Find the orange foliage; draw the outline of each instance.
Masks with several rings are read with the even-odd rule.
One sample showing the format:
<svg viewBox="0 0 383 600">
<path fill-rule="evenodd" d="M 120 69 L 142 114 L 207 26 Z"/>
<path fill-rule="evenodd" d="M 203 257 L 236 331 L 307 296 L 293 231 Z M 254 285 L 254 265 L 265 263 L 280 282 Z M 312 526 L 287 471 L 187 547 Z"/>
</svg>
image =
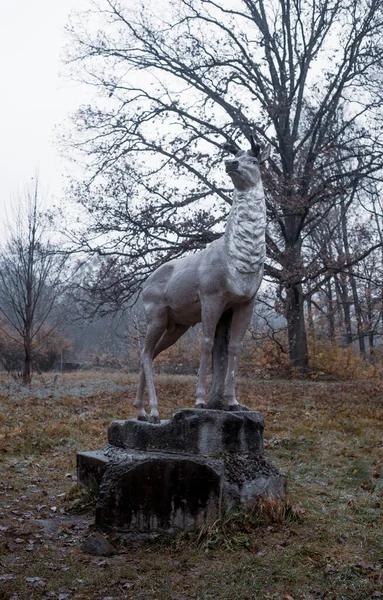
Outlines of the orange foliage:
<svg viewBox="0 0 383 600">
<path fill-rule="evenodd" d="M 48 324 L 44 324 L 36 335 L 32 346 L 33 358 L 33 363 L 37 370 L 49 370 L 53 368 L 54 363 L 63 352 L 69 351 L 72 347 L 72 342 L 65 337 L 62 333 L 49 326 Z M 0 360 L 4 367 L 8 371 L 17 371 L 21 370 L 24 359 L 24 345 L 22 336 L 8 325 L 4 320 L 0 320 Z"/>
<path fill-rule="evenodd" d="M 277 342 L 266 336 L 256 340 L 249 336 L 245 337 L 242 354 L 239 361 L 239 375 L 266 378 L 277 378 L 290 376 L 291 372 L 291 363 L 288 355 L 285 350 L 286 344 L 283 334 L 279 334 Z"/>
<path fill-rule="evenodd" d="M 357 354 L 352 346 L 342 347 L 332 342 L 318 340 L 312 337 L 309 341 L 309 362 L 311 374 L 315 377 L 324 376 L 345 380 L 354 379 L 379 379 L 383 376 L 382 368 L 374 365 L 369 365 L 361 356 Z"/>
</svg>

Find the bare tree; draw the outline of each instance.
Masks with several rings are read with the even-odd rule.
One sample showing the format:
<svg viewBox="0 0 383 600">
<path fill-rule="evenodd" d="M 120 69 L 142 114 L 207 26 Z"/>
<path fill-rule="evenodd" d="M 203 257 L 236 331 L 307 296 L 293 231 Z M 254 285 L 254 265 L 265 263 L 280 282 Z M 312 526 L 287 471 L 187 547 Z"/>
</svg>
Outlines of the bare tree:
<svg viewBox="0 0 383 600">
<path fill-rule="evenodd" d="M 56 249 L 49 241 L 47 234 L 48 219 L 41 210 L 39 185 L 37 178 L 35 183 L 26 189 L 19 201 L 14 227 L 10 229 L 8 240 L 0 250 L 0 313 L 2 317 L 0 325 L 4 322 L 3 333 L 17 343 L 22 345 L 24 358 L 22 376 L 24 383 L 29 384 L 31 380 L 33 358 L 46 341 L 46 337 L 53 334 L 58 317 L 54 313 L 58 304 L 59 297 L 63 289 L 62 281 L 67 257 L 56 253 Z"/>
<path fill-rule="evenodd" d="M 287 320 L 290 358 L 295 366 L 304 369 L 308 361 L 304 308 L 305 298 L 349 263 L 355 264 L 360 257 L 346 253 L 336 261 L 324 262 L 322 253 L 313 254 L 310 236 L 330 210 L 342 202 L 349 210 L 358 199 L 359 189 L 371 178 L 380 179 L 383 153 L 382 103 L 383 13 L 382 0 L 239 0 L 235 5 L 227 0 L 178 0 L 161 5 L 157 12 L 144 4 L 135 9 L 125 0 L 103 0 L 71 26 L 71 61 L 78 78 L 96 87 L 103 98 L 76 114 L 77 131 L 72 143 L 87 156 L 90 177 L 86 186 L 79 186 L 73 192 L 88 214 L 87 232 L 72 232 L 73 241 L 83 250 L 106 256 L 102 277 L 94 283 L 102 304 L 121 304 L 130 300 L 154 267 L 185 252 L 196 250 L 222 233 L 221 224 L 231 200 L 217 169 L 222 141 L 231 142 L 254 133 L 274 148 L 274 160 L 264 175 L 268 213 L 268 261 L 265 272 L 279 287 L 279 298 Z M 372 251 L 373 247 L 361 250 L 361 257 Z"/>
</svg>

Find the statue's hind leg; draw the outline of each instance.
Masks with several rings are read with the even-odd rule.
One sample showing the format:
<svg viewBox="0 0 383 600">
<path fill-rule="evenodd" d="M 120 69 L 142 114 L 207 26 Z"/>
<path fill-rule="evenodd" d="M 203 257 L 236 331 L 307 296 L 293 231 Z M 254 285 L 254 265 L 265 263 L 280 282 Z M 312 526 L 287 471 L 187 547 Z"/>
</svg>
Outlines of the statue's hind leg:
<svg viewBox="0 0 383 600">
<path fill-rule="evenodd" d="M 154 384 L 152 363 L 154 355 L 155 348 L 165 331 L 166 327 L 167 316 L 165 310 L 160 313 L 157 313 L 155 317 L 149 324 L 147 330 L 143 349 L 141 355 L 141 362 L 147 386 L 149 398 L 150 416 L 149 420 L 154 423 L 159 423 L 160 421 L 158 410 L 158 403 Z"/>
<path fill-rule="evenodd" d="M 152 360 L 153 360 L 162 352 L 172 345 L 189 329 L 189 325 L 183 325 L 177 324 L 171 328 L 167 329 L 157 343 L 155 347 Z M 145 374 L 143 368 L 141 367 L 139 376 L 139 380 L 136 397 L 134 405 L 137 409 L 137 420 L 149 420 L 145 411 L 143 402 L 143 398 L 145 386 Z"/>
<path fill-rule="evenodd" d="M 189 325 L 182 325 L 178 324 L 166 330 L 161 338 L 157 344 L 154 352 L 153 359 L 157 357 L 159 354 L 178 341 L 179 338 L 189 329 Z"/>
</svg>

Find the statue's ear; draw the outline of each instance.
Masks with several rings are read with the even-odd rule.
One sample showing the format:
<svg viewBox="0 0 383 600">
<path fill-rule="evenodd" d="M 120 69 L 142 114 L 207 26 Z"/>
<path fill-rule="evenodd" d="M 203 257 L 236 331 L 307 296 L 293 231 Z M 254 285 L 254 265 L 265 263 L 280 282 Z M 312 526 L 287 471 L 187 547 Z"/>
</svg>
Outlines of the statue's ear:
<svg viewBox="0 0 383 600">
<path fill-rule="evenodd" d="M 271 150 L 271 146 L 272 145 L 268 144 L 262 150 L 258 158 L 259 165 L 260 164 L 261 164 L 267 160 L 270 156 Z"/>
</svg>

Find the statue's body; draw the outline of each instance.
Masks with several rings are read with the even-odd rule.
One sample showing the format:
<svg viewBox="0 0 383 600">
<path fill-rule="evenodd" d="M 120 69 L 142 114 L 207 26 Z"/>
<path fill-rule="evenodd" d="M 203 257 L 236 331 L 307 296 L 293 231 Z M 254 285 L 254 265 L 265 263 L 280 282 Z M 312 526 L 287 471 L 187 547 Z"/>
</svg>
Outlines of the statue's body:
<svg viewBox="0 0 383 600">
<path fill-rule="evenodd" d="M 205 408 L 207 371 L 217 326 L 222 316 L 228 309 L 232 311 L 230 333 L 227 351 L 227 366 L 223 385 L 225 402 L 230 410 L 238 410 L 240 406 L 235 397 L 234 384 L 237 361 L 243 339 L 251 319 L 256 293 L 262 280 L 265 255 L 265 239 L 266 215 L 264 195 L 259 165 L 269 157 L 270 148 L 261 151 L 252 138 L 252 149 L 246 152 L 232 146 L 229 150 L 235 154 L 235 159 L 226 161 L 226 170 L 235 185 L 233 202 L 224 235 L 196 254 L 173 260 L 159 267 L 147 280 L 143 289 L 143 301 L 148 323 L 148 327 L 141 357 L 141 368 L 135 405 L 138 419 L 147 420 L 143 404 L 145 379 L 148 387 L 151 422 L 159 423 L 158 405 L 153 379 L 152 360 L 161 352 L 176 342 L 190 327 L 202 321 L 203 336 L 200 366 L 196 394 L 196 407 Z"/>
</svg>

